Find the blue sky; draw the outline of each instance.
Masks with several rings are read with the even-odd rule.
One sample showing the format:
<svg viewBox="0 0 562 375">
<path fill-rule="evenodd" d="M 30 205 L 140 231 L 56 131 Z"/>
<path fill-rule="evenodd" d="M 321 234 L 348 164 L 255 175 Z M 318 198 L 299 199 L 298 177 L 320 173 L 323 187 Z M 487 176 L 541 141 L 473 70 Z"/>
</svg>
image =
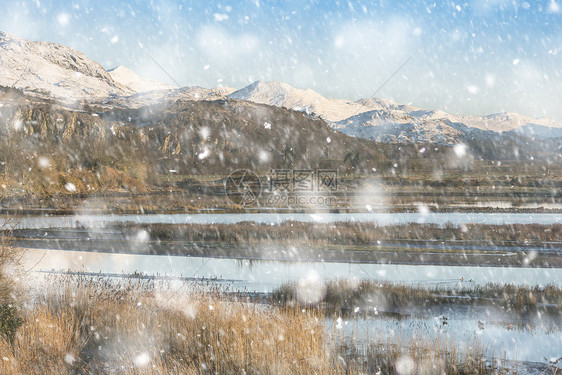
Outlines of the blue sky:
<svg viewBox="0 0 562 375">
<path fill-rule="evenodd" d="M 485 0 L 432 2 L 410 1 L 240 1 L 225 2 L 164 0 L 142 1 L 7 1 L 1 0 L 0 30 L 28 39 L 54 41 L 78 49 L 107 68 L 123 64 L 144 76 L 171 82 L 149 57 L 156 59 L 176 81 L 183 85 L 242 87 L 256 80 L 280 80 L 300 88 L 311 88 L 326 96 L 353 99 L 368 97 L 411 55 L 411 61 L 376 95 L 425 108 L 436 108 L 455 113 L 484 114 L 511 111 L 538 117 L 548 117 L 562 121 L 562 107 L 559 103 L 562 90 L 562 4 L 552 0 L 535 1 Z"/>
</svg>

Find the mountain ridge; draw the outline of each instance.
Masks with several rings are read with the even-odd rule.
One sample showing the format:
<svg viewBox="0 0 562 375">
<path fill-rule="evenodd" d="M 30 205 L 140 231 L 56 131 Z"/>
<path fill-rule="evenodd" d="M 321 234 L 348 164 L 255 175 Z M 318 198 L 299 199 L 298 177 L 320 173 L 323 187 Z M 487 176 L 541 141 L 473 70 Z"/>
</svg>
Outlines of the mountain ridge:
<svg viewBox="0 0 562 375">
<path fill-rule="evenodd" d="M 550 128 L 562 128 L 562 123 L 548 119 L 537 119 L 511 112 L 500 113 L 481 116 L 451 114 L 438 109 L 423 109 L 378 98 L 362 99 L 353 102 L 342 99 L 328 99 L 312 90 L 297 89 L 285 83 L 256 81 L 228 96 L 232 98 L 293 109 L 316 115 L 327 121 L 334 128 L 348 135 L 385 142 L 429 142 L 453 144 L 462 141 L 468 134 L 471 129 L 480 129 L 483 136 L 488 130 L 496 133 L 509 132 L 532 125 Z M 454 124 L 462 124 L 470 130 L 461 129 Z M 546 131 L 540 131 L 535 134 L 540 138 Z M 390 133 L 384 134 L 385 128 Z"/>
<path fill-rule="evenodd" d="M 80 100 L 107 109 L 114 107 L 125 108 L 136 108 L 158 104 L 189 100 L 240 100 L 294 110 L 323 119 L 334 129 L 351 136 L 386 142 L 426 142 L 454 144 L 473 137 L 504 133 L 511 136 L 528 136 L 540 139 L 559 139 L 558 132 L 548 129 L 562 129 L 562 122 L 546 119 L 537 119 L 511 112 L 477 116 L 451 114 L 438 109 L 424 109 L 379 98 L 360 99 L 355 101 L 325 97 L 311 89 L 300 89 L 279 81 L 256 81 L 240 89 L 220 88 L 210 89 L 194 86 L 178 88 L 156 81 L 142 78 L 128 68 L 121 66 L 106 70 L 98 63 L 72 48 L 57 43 L 29 41 L 0 31 L 0 85 L 20 89 L 28 93 L 45 98 L 55 98 L 67 103 Z"/>
<path fill-rule="evenodd" d="M 131 93 L 130 89 L 114 81 L 109 73 L 98 63 L 90 59 L 80 52 L 60 44 L 49 42 L 36 42 L 16 37 L 8 33 L 0 32 L 0 64 L 2 68 L 0 72 L 0 82 L 3 86 L 21 89 L 35 94 L 51 96 L 68 101 L 114 95 L 125 95 Z"/>
</svg>

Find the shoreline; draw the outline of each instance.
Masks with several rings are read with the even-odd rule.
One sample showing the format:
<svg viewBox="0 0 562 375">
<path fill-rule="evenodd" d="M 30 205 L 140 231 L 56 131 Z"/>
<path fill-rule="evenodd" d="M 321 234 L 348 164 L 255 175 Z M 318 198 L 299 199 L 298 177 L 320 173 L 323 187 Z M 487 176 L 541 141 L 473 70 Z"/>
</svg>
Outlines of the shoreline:
<svg viewBox="0 0 562 375">
<path fill-rule="evenodd" d="M 230 208 L 211 208 L 192 210 L 173 210 L 169 209 L 155 210 L 148 209 L 138 210 L 95 210 L 73 209 L 27 208 L 12 208 L 0 207 L 0 217 L 4 216 L 9 217 L 37 217 L 44 216 L 48 217 L 67 216 L 98 216 L 111 215 L 115 216 L 128 215 L 169 215 L 184 214 L 188 215 L 205 214 L 288 214 L 292 213 L 299 214 L 323 214 L 327 213 L 331 214 L 346 213 L 369 214 L 416 213 L 420 213 L 418 205 L 409 207 L 400 207 L 384 210 L 373 210 L 369 211 L 364 208 L 359 209 L 345 208 L 308 209 L 292 208 L 262 208 L 264 207 L 234 209 Z M 562 214 L 562 209 L 538 208 L 501 208 L 475 207 L 445 207 L 429 211 L 428 214 L 451 213 L 456 213 L 519 214 Z"/>
<path fill-rule="evenodd" d="M 467 260 L 462 253 L 450 252 L 446 257 L 436 252 L 433 257 L 429 257 L 427 253 L 416 254 L 409 252 L 330 251 L 313 249 L 300 249 L 298 259 L 291 253 L 282 254 L 270 248 L 270 253 L 265 253 L 261 250 L 238 247 L 227 247 L 219 248 L 194 246 L 172 247 L 163 243 L 160 249 L 153 246 L 135 251 L 130 250 L 130 243 L 123 242 L 123 246 L 119 251 L 96 248 L 86 246 L 88 242 L 80 242 L 80 246 L 64 246 L 72 242 L 59 241 L 51 247 L 37 247 L 37 242 L 30 243 L 28 247 L 20 241 L 16 241 L 15 246 L 25 251 L 47 251 L 51 250 L 62 251 L 74 251 L 88 253 L 161 256 L 226 259 L 255 262 L 302 263 L 336 263 L 382 265 L 401 265 L 451 267 L 486 267 L 509 268 L 546 269 L 561 269 L 562 265 L 553 265 L 545 260 L 539 253 L 531 264 L 525 264 L 518 262 L 494 262 L 495 259 L 509 259 L 501 254 L 490 255 L 488 259 L 486 257 L 474 256 L 471 260 Z M 560 258 L 560 255 L 552 255 L 556 258 Z M 462 261 L 453 261 L 461 257 Z"/>
</svg>

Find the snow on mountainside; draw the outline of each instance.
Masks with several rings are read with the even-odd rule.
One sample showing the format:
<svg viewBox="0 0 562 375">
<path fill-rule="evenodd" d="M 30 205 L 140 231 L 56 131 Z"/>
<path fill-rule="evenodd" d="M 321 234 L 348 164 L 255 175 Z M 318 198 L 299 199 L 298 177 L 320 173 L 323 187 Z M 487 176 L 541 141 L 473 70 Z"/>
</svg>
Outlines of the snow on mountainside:
<svg viewBox="0 0 562 375">
<path fill-rule="evenodd" d="M 326 98 L 311 89 L 297 89 L 285 83 L 257 81 L 239 90 L 224 88 L 209 89 L 198 87 L 175 88 L 160 82 L 141 78 L 131 70 L 120 66 L 108 72 L 99 64 L 74 49 L 54 43 L 29 41 L 0 31 L 0 85 L 17 88 L 37 96 L 57 98 L 69 102 L 83 99 L 106 108 L 116 107 L 133 108 L 180 100 L 209 100 L 238 99 L 301 111 L 321 117 L 334 128 L 348 135 L 388 142 L 434 142 L 451 144 L 463 139 L 502 134 L 506 136 L 561 140 L 562 123 L 546 119 L 536 119 L 514 113 L 503 113 L 484 116 L 454 115 L 440 110 L 426 110 L 377 98 L 361 99 L 357 101 Z"/>
<path fill-rule="evenodd" d="M 509 113 L 501 113 L 483 116 L 476 116 L 458 115 L 454 116 L 456 121 L 464 123 L 468 126 L 485 130 L 492 130 L 498 132 L 508 131 L 526 126 L 527 125 L 538 125 L 555 128 L 562 128 L 562 123 L 548 119 L 537 119 L 515 113 L 507 112 Z"/>
<path fill-rule="evenodd" d="M 311 89 L 304 90 L 295 88 L 285 83 L 274 81 L 269 82 L 257 81 L 229 95 L 228 98 L 244 100 L 302 111 L 309 113 L 314 113 L 329 122 L 334 122 L 343 120 L 361 112 L 376 109 L 383 109 L 392 107 L 393 103 L 382 100 L 376 101 L 366 101 L 365 104 L 342 99 L 329 99 L 324 97 Z"/>
<path fill-rule="evenodd" d="M 138 93 L 159 90 L 167 90 L 176 89 L 177 87 L 173 86 L 154 80 L 147 79 L 139 77 L 136 73 L 129 69 L 123 66 L 118 66 L 118 67 L 108 70 L 108 72 L 114 81 L 119 83 L 129 88 Z"/>
<path fill-rule="evenodd" d="M 0 31 L 0 86 L 12 87 L 37 94 L 48 95 L 66 100 L 87 99 L 94 97 L 104 97 L 112 95 L 124 95 L 131 94 L 132 90 L 114 81 L 108 72 L 99 64 L 74 49 L 59 44 L 47 42 L 34 42 L 19 38 Z"/>
<path fill-rule="evenodd" d="M 416 110 L 407 112 L 399 111 L 384 111 L 376 110 L 363 113 L 332 124 L 334 128 L 345 134 L 356 137 L 369 139 L 387 143 L 406 142 L 424 142 L 448 144 L 454 144 L 469 138 L 488 137 L 499 134 L 524 136 L 535 139 L 562 139 L 562 129 L 561 124 L 550 120 L 539 120 L 517 114 L 495 115 L 479 117 L 473 116 L 459 116 L 451 115 L 441 111 L 432 111 Z M 537 125 L 537 123 L 546 123 L 552 126 Z"/>
<path fill-rule="evenodd" d="M 0 31 L 0 85 L 21 89 L 30 94 L 45 97 L 52 97 L 69 102 L 83 99 L 91 102 L 108 106 L 114 105 L 133 108 L 173 100 L 211 100 L 222 99 L 235 90 L 227 88 L 207 89 L 199 87 L 187 87 L 179 89 L 161 82 L 142 78 L 128 68 L 120 66 L 107 71 L 99 64 L 74 49 L 56 43 L 28 41 Z"/>
<path fill-rule="evenodd" d="M 104 106 L 116 106 L 126 108 L 137 108 L 154 104 L 168 102 L 174 102 L 180 100 L 216 100 L 225 99 L 227 95 L 236 90 L 224 87 L 213 89 L 208 89 L 196 86 L 191 86 L 166 90 L 157 90 L 142 92 L 128 96 L 110 97 L 98 102 Z"/>
<path fill-rule="evenodd" d="M 359 114 L 348 119 L 335 123 L 333 127 L 345 134 L 356 137 L 369 139 L 386 143 L 397 143 L 422 142 L 451 144 L 458 143 L 465 135 L 469 130 L 465 125 L 451 122 L 450 120 L 442 118 L 428 118 L 424 120 L 402 113 L 376 110 Z"/>
<path fill-rule="evenodd" d="M 546 119 L 536 119 L 514 113 L 503 113 L 485 116 L 455 115 L 439 110 L 426 110 L 407 105 L 396 104 L 391 101 L 377 98 L 359 100 L 354 102 L 340 99 L 328 99 L 310 89 L 306 90 L 296 89 L 285 83 L 257 81 L 248 86 L 233 93 L 229 97 L 314 113 L 329 122 L 335 129 L 352 136 L 372 139 L 384 142 L 421 142 L 454 143 L 466 136 L 487 136 L 486 131 L 504 132 L 532 125 L 538 125 L 550 128 L 562 128 L 562 123 Z M 546 133 L 542 131 L 537 134 L 537 138 Z M 478 129 L 483 132 L 474 131 Z"/>
</svg>

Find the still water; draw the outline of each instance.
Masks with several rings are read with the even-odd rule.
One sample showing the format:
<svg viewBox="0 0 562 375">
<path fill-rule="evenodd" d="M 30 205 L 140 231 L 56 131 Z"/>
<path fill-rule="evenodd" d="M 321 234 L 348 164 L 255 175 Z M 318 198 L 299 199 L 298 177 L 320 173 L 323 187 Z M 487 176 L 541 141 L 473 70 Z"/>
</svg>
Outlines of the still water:
<svg viewBox="0 0 562 375">
<path fill-rule="evenodd" d="M 487 282 L 535 285 L 557 284 L 562 286 L 562 269 L 475 267 L 407 265 L 361 264 L 310 262 L 271 262 L 199 257 L 106 253 L 60 250 L 27 249 L 23 266 L 38 284 L 47 273 L 69 271 L 85 273 L 101 273 L 105 276 L 116 277 L 138 272 L 158 277 L 211 278 L 230 290 L 270 292 L 283 283 L 304 279 L 323 280 L 338 278 L 372 279 L 426 286 L 466 287 Z M 544 357 L 557 357 L 562 347 L 562 333 L 545 327 L 554 325 L 543 320 L 547 317 L 534 317 L 535 325 L 529 328 L 515 329 L 508 328 L 512 320 L 508 314 L 481 306 L 468 306 L 451 304 L 422 311 L 405 311 L 406 319 L 372 318 L 350 318 L 344 321 L 342 334 L 348 335 L 350 339 L 365 343 L 373 342 L 373 338 L 396 335 L 406 338 L 420 336 L 436 339 L 445 337 L 462 345 L 473 343 L 475 338 L 488 350 L 488 354 L 504 356 L 509 360 L 543 362 Z M 448 317 L 448 325 L 443 325 L 441 318 L 445 313 Z M 362 309 L 372 309 L 378 306 L 369 306 Z"/>
<path fill-rule="evenodd" d="M 368 222 L 376 222 L 380 225 L 389 225 L 413 223 L 431 223 L 441 225 L 448 223 L 456 225 L 475 223 L 500 225 L 505 224 L 549 224 L 562 223 L 562 215 L 554 213 L 432 213 L 427 213 L 240 213 L 202 214 L 130 215 L 47 216 L 25 217 L 20 220 L 17 228 L 35 229 L 40 228 L 73 228 L 78 226 L 93 227 L 101 227 L 108 224 L 121 222 L 183 224 L 187 223 L 200 224 L 232 224 L 247 221 L 253 221 L 257 223 L 278 224 L 290 220 L 305 222 L 336 222 L 345 221 Z"/>
<path fill-rule="evenodd" d="M 350 278 L 380 280 L 426 286 L 464 287 L 492 282 L 522 285 L 562 285 L 562 269 L 550 268 L 518 268 L 372 264 L 325 262 L 281 262 L 242 260 L 218 258 L 136 254 L 103 253 L 91 251 L 27 249 L 23 268 L 39 282 L 47 273 L 67 271 L 102 274 L 118 277 L 137 272 L 160 277 L 174 277 L 215 279 L 232 290 L 270 292 L 283 283 L 306 279 L 323 280 L 339 278 Z M 353 334 L 356 340 L 370 340 L 374 337 L 396 333 L 405 337 L 421 334 L 430 337 L 445 336 L 461 343 L 470 343 L 475 338 L 498 354 L 512 360 L 544 362 L 543 358 L 561 356 L 562 336 L 558 330 L 551 331 L 540 326 L 516 330 L 508 329 L 509 318 L 500 319 L 489 308 L 465 312 L 460 304 L 446 310 L 415 312 L 408 319 L 368 318 L 351 319 L 344 325 L 346 334 Z M 347 221 L 376 222 L 381 225 L 416 223 L 452 224 L 457 225 L 473 223 L 494 224 L 553 224 L 562 222 L 562 215 L 541 213 L 387 213 L 351 213 L 327 214 L 264 213 L 246 214 L 110 215 L 89 216 L 25 217 L 18 224 L 18 228 L 69 228 L 82 227 L 95 228 L 118 222 L 153 223 L 196 223 L 201 224 L 224 223 L 231 224 L 244 221 L 275 224 L 290 220 L 306 222 L 326 222 Z M 438 317 L 446 313 L 449 319 L 446 327 Z"/>
<path fill-rule="evenodd" d="M 562 285 L 562 268 L 518 268 L 411 265 L 372 264 L 325 262 L 278 262 L 241 260 L 218 258 L 157 255 L 123 254 L 74 251 L 29 249 L 26 253 L 26 269 L 33 271 L 69 271 L 115 274 L 130 274 L 136 272 L 152 275 L 163 275 L 177 277 L 204 278 L 214 278 L 228 281 L 233 289 L 269 292 L 281 284 L 305 278 L 331 279 L 346 278 L 372 279 L 423 285 L 452 285 L 461 283 L 465 285 L 484 284 L 490 282 L 523 285 L 544 285 L 551 284 Z"/>
</svg>

